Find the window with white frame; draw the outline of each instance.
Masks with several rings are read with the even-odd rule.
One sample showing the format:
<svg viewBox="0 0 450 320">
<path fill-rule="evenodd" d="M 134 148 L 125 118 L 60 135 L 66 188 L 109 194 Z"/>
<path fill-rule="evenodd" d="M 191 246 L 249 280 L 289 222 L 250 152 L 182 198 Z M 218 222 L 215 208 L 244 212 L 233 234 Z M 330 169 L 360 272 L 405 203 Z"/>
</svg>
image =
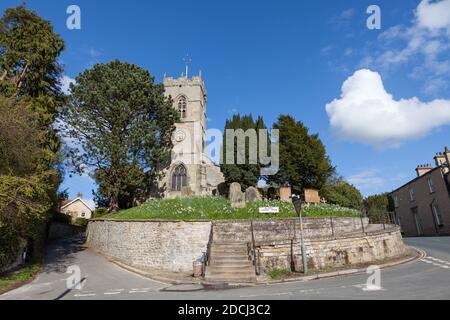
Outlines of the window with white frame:
<svg viewBox="0 0 450 320">
<path fill-rule="evenodd" d="M 413 201 L 415 200 L 414 189 L 410 188 L 409 190 L 410 200 Z"/>
<path fill-rule="evenodd" d="M 432 178 L 430 175 L 427 179 L 430 193 L 434 193 L 435 191 L 435 190 Z"/>
<path fill-rule="evenodd" d="M 83 218 L 87 216 L 86 215 L 85 212 L 82 212 L 81 214 L 81 218 L 82 216 Z"/>
<path fill-rule="evenodd" d="M 444 224 L 443 219 L 438 206 L 437 205 L 433 205 L 433 213 L 435 217 L 436 224 L 439 226 L 443 226 Z"/>
</svg>

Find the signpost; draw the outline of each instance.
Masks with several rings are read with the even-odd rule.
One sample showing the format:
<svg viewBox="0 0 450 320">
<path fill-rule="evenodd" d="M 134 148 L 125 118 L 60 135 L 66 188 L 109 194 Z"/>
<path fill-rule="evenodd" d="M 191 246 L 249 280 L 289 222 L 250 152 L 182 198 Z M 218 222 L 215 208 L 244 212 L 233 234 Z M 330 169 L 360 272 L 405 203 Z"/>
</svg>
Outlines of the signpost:
<svg viewBox="0 0 450 320">
<path fill-rule="evenodd" d="M 300 227 L 301 239 L 301 250 L 302 254 L 303 272 L 306 273 L 308 272 L 307 260 L 306 253 L 306 249 L 303 234 L 302 210 L 301 206 L 302 202 L 300 196 L 293 194 L 292 196 L 292 200 L 297 214 L 299 218 Z"/>
<path fill-rule="evenodd" d="M 259 209 L 259 213 L 262 214 L 278 214 L 279 212 L 279 207 L 260 207 Z"/>
</svg>

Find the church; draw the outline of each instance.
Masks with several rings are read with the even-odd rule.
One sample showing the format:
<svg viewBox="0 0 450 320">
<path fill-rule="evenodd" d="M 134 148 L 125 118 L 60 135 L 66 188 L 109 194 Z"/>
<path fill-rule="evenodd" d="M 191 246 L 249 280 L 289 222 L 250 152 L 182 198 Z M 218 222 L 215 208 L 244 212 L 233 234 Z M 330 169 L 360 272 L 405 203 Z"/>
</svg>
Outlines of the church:
<svg viewBox="0 0 450 320">
<path fill-rule="evenodd" d="M 183 73 L 180 78 L 176 79 L 165 75 L 163 81 L 166 96 L 171 97 L 180 117 L 180 122 L 175 124 L 176 128 L 173 135 L 173 148 L 171 154 L 171 161 L 168 167 L 161 169 L 158 187 L 160 191 L 160 195 L 165 198 L 171 198 L 189 196 L 205 196 L 217 194 L 218 185 L 224 182 L 224 178 L 219 166 L 214 163 L 205 153 L 206 144 L 207 94 L 206 88 L 201 74 L 189 78 L 186 72 L 186 77 Z"/>
</svg>

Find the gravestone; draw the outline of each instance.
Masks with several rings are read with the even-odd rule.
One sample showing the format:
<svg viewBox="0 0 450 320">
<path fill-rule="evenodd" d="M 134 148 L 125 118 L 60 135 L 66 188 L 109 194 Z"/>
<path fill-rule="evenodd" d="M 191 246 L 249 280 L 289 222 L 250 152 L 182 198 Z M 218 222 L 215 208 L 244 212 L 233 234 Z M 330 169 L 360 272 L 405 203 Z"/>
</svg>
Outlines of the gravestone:
<svg viewBox="0 0 450 320">
<path fill-rule="evenodd" d="M 232 208 L 244 208 L 246 203 L 245 202 L 245 193 L 242 192 L 241 187 L 239 183 L 233 183 L 230 185 L 229 192 L 229 197 L 231 204 Z"/>
<path fill-rule="evenodd" d="M 315 189 L 305 189 L 304 192 L 305 203 L 319 204 L 320 202 L 319 190 Z"/>
<path fill-rule="evenodd" d="M 181 190 L 181 196 L 184 197 L 188 197 L 192 195 L 193 195 L 192 189 L 188 186 L 186 187 L 182 187 Z"/>
<path fill-rule="evenodd" d="M 291 196 L 292 196 L 291 187 L 287 186 L 283 186 L 279 188 L 280 196 L 280 200 L 283 201 L 290 202 L 292 201 Z"/>
<path fill-rule="evenodd" d="M 247 188 L 245 194 L 245 198 L 246 202 L 251 202 L 261 200 L 261 197 L 257 188 L 251 186 Z"/>
</svg>

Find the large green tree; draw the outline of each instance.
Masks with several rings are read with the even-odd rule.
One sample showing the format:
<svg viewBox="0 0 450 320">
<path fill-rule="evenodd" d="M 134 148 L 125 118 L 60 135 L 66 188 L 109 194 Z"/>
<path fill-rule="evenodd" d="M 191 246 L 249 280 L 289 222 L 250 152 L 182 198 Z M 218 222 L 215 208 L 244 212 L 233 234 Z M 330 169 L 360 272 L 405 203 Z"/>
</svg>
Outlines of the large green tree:
<svg viewBox="0 0 450 320">
<path fill-rule="evenodd" d="M 135 198 L 141 193 L 146 193 L 157 177 L 158 167 L 170 159 L 170 151 L 172 147 L 172 135 L 178 116 L 169 99 L 165 97 L 163 85 L 155 83 L 153 78 L 148 71 L 135 65 L 115 60 L 107 64 L 98 64 L 76 77 L 76 85 L 71 85 L 71 95 L 68 103 L 63 109 L 62 118 L 66 125 L 66 132 L 69 137 L 79 141 L 79 145 L 71 154 L 71 158 L 80 170 L 89 169 L 99 186 L 98 196 L 107 197 L 110 211 L 131 206 Z"/>
<path fill-rule="evenodd" d="M 344 180 L 339 180 L 337 181 L 330 181 L 326 183 L 320 191 L 321 196 L 329 203 L 340 205 L 340 206 L 360 210 L 361 208 L 363 198 L 360 192 L 356 187 L 349 183 Z"/>
<path fill-rule="evenodd" d="M 260 178 L 261 165 L 259 159 L 259 130 L 267 130 L 262 117 L 258 117 L 255 122 L 252 115 L 246 115 L 242 116 L 237 114 L 232 117 L 232 119 L 226 119 L 223 141 L 221 170 L 224 175 L 226 185 L 228 186 L 234 182 L 238 182 L 244 190 L 250 186 L 256 186 Z M 253 164 L 249 162 L 250 156 L 249 157 L 250 143 L 254 144 L 246 137 L 245 144 L 245 149 L 239 150 L 237 146 L 238 139 L 234 139 L 234 164 L 226 164 L 227 137 L 226 139 L 227 129 L 238 130 L 243 130 L 244 133 L 250 129 L 255 130 L 256 136 L 256 140 L 257 164 Z M 237 164 L 237 153 L 240 151 L 245 151 L 245 164 Z"/>
<path fill-rule="evenodd" d="M 52 207 L 56 206 L 56 193 L 60 180 L 60 171 L 58 170 L 60 141 L 54 128 L 54 123 L 64 99 L 59 83 L 62 71 L 57 59 L 64 48 L 64 42 L 53 30 L 51 24 L 23 6 L 7 9 L 0 20 L 0 173 L 0 266 L 6 265 L 16 258 L 18 244 L 24 239 L 29 239 L 28 243 L 34 250 L 35 258 L 41 251 L 45 223 Z"/>
<path fill-rule="evenodd" d="M 266 177 L 267 182 L 271 184 L 284 185 L 290 185 L 295 193 L 301 193 L 306 188 L 315 188 L 320 190 L 334 171 L 324 146 L 317 134 L 310 134 L 308 128 L 301 122 L 288 115 L 281 115 L 273 126 L 274 129 L 278 129 L 280 137 L 279 141 L 280 153 L 280 166 L 278 174 Z"/>
</svg>

